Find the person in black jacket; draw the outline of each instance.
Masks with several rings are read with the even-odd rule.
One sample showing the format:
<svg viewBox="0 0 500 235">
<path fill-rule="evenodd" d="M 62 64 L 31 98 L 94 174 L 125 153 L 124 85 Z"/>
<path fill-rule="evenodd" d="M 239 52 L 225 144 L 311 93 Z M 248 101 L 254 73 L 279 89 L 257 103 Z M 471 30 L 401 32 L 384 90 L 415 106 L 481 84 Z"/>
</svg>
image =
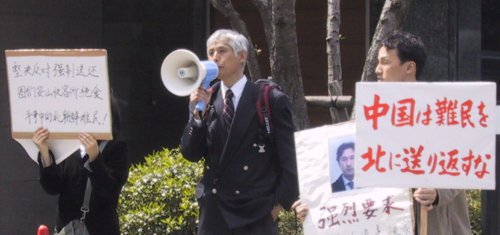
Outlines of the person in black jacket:
<svg viewBox="0 0 500 235">
<path fill-rule="evenodd" d="M 120 114 L 116 100 L 111 98 L 112 107 L 113 141 L 98 141 L 92 135 L 85 133 L 80 133 L 79 138 L 82 146 L 59 164 L 55 164 L 55 159 L 46 142 L 50 134 L 48 129 L 41 127 L 36 130 L 33 137 L 33 141 L 39 150 L 38 159 L 40 177 L 39 181 L 44 190 L 50 195 L 59 195 L 57 211 L 56 231 L 61 230 L 66 224 L 75 219 L 79 219 L 83 216 L 81 210 L 88 177 L 90 179 L 92 187 L 89 210 L 85 218 L 85 225 L 91 235 L 111 235 L 120 234 L 117 210 L 118 200 L 122 187 L 127 180 L 130 163 L 127 154 L 127 146 L 125 142 L 117 138 L 120 127 Z M 104 147 L 101 152 L 99 146 Z"/>
<path fill-rule="evenodd" d="M 191 161 L 198 161 L 204 158 L 205 167 L 203 176 L 197 187 L 197 196 L 200 207 L 200 219 L 197 234 L 208 235 L 231 234 L 235 235 L 250 234 L 278 234 L 276 218 L 281 208 L 290 209 L 293 202 L 297 200 L 299 195 L 294 137 L 294 127 L 289 100 L 286 94 L 273 88 L 270 99 L 273 130 L 271 139 L 263 138 L 263 129 L 257 116 L 256 103 L 260 93 L 260 86 L 247 79 L 244 73 L 248 50 L 248 40 L 238 32 L 223 29 L 215 32 L 207 39 L 208 58 L 217 64 L 219 70 L 218 79 L 221 80 L 217 90 L 204 90 L 200 88 L 192 93 L 190 99 L 190 116 L 181 140 L 181 151 L 184 157 Z M 208 106 L 204 112 L 198 112 L 193 107 L 199 101 L 204 101 Z"/>
</svg>

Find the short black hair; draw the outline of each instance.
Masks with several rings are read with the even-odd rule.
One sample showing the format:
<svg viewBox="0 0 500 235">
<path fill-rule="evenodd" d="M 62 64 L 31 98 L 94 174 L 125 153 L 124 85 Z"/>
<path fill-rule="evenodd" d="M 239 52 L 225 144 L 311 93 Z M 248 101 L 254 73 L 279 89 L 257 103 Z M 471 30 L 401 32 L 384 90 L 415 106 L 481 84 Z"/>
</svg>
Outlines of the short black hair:
<svg viewBox="0 0 500 235">
<path fill-rule="evenodd" d="M 416 78 L 418 78 L 422 73 L 426 60 L 426 56 L 425 47 L 423 41 L 417 36 L 407 32 L 400 31 L 396 31 L 390 35 L 387 39 L 382 42 L 382 46 L 386 47 L 388 49 L 397 49 L 397 54 L 402 64 L 403 63 L 409 61 L 414 61 L 416 64 Z"/>
<path fill-rule="evenodd" d="M 344 142 L 346 143 L 342 143 L 337 149 L 337 158 L 336 158 L 339 163 L 340 158 L 345 150 L 348 149 L 353 149 L 354 151 L 355 144 L 354 146 L 354 142 Z"/>
</svg>

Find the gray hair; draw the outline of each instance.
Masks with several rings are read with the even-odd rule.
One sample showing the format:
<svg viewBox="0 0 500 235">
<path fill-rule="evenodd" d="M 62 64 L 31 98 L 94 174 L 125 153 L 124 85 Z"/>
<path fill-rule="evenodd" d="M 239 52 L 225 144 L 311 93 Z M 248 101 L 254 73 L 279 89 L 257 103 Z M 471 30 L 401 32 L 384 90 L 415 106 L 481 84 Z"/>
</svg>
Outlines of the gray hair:
<svg viewBox="0 0 500 235">
<path fill-rule="evenodd" d="M 240 51 L 248 52 L 249 43 L 246 37 L 238 32 L 233 30 L 227 29 L 219 29 L 210 35 L 210 36 L 207 40 L 207 50 L 212 45 L 219 42 L 222 42 L 230 46 L 235 54 L 236 56 Z"/>
</svg>

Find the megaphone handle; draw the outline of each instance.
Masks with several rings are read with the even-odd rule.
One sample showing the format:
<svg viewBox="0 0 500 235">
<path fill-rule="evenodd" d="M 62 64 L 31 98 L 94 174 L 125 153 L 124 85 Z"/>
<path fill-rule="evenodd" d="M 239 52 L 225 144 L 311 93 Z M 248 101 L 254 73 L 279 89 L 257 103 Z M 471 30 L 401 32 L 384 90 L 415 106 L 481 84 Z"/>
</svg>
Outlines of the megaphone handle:
<svg viewBox="0 0 500 235">
<path fill-rule="evenodd" d="M 205 106 L 206 106 L 204 101 L 198 101 L 198 102 L 195 107 L 199 112 L 203 112 L 205 110 Z M 204 90 L 207 90 L 210 86 L 210 81 L 206 81 L 209 79 L 204 79 L 204 80 L 201 85 Z"/>
<path fill-rule="evenodd" d="M 203 101 L 198 101 L 195 107 L 196 110 L 200 112 L 203 112 L 205 109 L 205 102 Z"/>
</svg>

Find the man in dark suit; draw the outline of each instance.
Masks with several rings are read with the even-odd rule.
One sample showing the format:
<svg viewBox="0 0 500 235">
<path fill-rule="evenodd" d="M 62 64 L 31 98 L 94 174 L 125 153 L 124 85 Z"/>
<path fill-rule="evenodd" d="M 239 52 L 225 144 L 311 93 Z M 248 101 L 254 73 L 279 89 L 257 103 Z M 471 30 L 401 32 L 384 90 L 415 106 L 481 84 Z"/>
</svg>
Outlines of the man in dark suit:
<svg viewBox="0 0 500 235">
<path fill-rule="evenodd" d="M 260 87 L 247 79 L 243 72 L 247 60 L 248 42 L 244 36 L 232 30 L 218 30 L 211 35 L 207 41 L 208 59 L 216 63 L 219 69 L 218 79 L 222 81 L 207 90 L 199 89 L 193 92 L 190 97 L 190 117 L 181 140 L 181 151 L 184 157 L 192 162 L 204 158 L 204 174 L 197 187 L 196 193 L 200 207 L 198 234 L 206 235 L 233 234 L 278 234 L 276 218 L 281 208 L 289 209 L 298 198 L 298 184 L 294 137 L 294 128 L 288 96 L 274 88 L 270 96 L 273 131 L 270 139 L 265 137 L 257 115 L 256 105 L 260 92 Z M 206 110 L 202 112 L 195 111 L 193 107 L 199 100 L 208 104 Z"/>
<path fill-rule="evenodd" d="M 347 142 L 342 144 L 337 148 L 336 159 L 340 168 L 342 173 L 335 182 L 331 184 L 332 192 L 336 192 L 355 189 L 354 188 L 354 144 L 353 142 Z"/>
</svg>

